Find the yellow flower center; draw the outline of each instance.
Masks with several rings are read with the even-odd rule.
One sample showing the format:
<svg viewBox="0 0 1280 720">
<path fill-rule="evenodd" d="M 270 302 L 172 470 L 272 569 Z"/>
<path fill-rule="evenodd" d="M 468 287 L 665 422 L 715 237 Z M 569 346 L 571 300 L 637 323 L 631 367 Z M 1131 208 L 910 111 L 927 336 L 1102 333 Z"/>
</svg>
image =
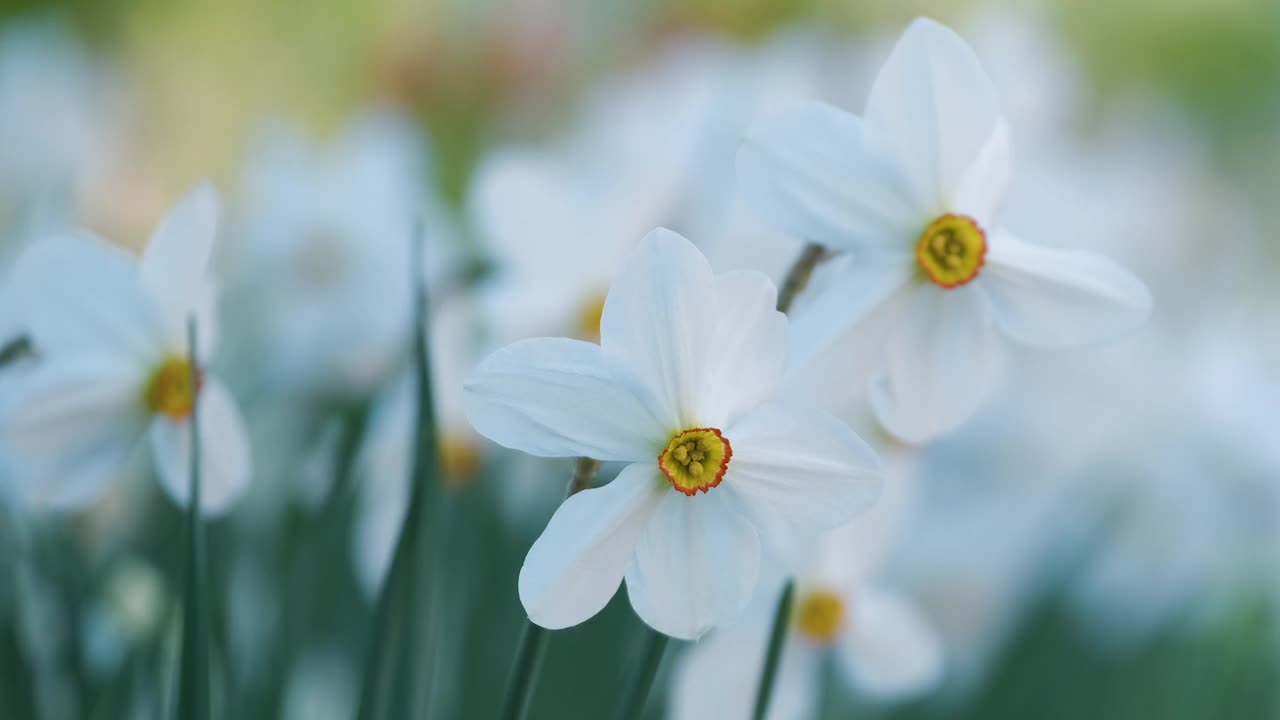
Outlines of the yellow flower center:
<svg viewBox="0 0 1280 720">
<path fill-rule="evenodd" d="M 183 420 L 191 416 L 202 381 L 202 373 L 193 380 L 192 365 L 189 357 L 171 356 L 158 365 L 152 372 L 145 386 L 144 403 L 147 409 L 156 414 L 164 414 L 174 420 Z"/>
<path fill-rule="evenodd" d="M 973 219 L 963 215 L 945 214 L 932 221 L 920 236 L 916 248 L 917 261 L 929 279 L 943 289 L 953 289 L 970 281 L 976 277 L 984 263 L 987 247 L 985 232 Z"/>
<path fill-rule="evenodd" d="M 483 458 L 480 448 L 470 438 L 453 433 L 445 432 L 440 439 L 440 458 L 445 481 L 451 487 L 456 489 L 466 486 L 479 469 Z"/>
<path fill-rule="evenodd" d="M 598 342 L 600 338 L 600 327 L 606 299 L 606 295 L 602 293 L 592 297 L 582 307 L 577 318 L 576 329 L 576 336 L 580 339 L 593 342 Z"/>
<path fill-rule="evenodd" d="M 706 492 L 722 481 L 732 456 L 732 450 L 729 440 L 723 436 L 720 430 L 713 428 L 691 428 L 673 434 L 667 446 L 658 457 L 658 465 L 675 489 L 689 496 L 693 496 L 698 492 Z"/>
<path fill-rule="evenodd" d="M 834 640 L 844 621 L 845 611 L 843 599 L 836 593 L 823 589 L 816 589 L 804 593 L 797 604 L 795 614 L 795 624 L 800 633 L 816 643 L 824 645 L 829 644 Z"/>
</svg>

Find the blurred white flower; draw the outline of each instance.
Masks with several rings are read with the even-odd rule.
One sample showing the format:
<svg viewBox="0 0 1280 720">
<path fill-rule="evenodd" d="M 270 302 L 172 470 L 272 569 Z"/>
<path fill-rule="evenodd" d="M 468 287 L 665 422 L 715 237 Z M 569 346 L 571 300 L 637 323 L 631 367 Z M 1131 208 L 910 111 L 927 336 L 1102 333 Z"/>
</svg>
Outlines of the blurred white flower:
<svg viewBox="0 0 1280 720">
<path fill-rule="evenodd" d="M 822 661 L 828 652 L 835 656 L 846 680 L 862 698 L 886 703 L 906 699 L 933 689 L 942 678 L 943 648 L 938 634 L 910 599 L 879 577 L 887 553 L 897 541 L 914 492 L 913 462 L 901 451 L 887 457 L 884 495 L 870 512 L 824 536 L 797 574 L 792 613 L 768 717 L 774 720 L 813 718 L 822 689 Z M 760 679 L 780 583 L 763 582 L 748 612 L 735 624 L 718 629 L 686 652 L 674 674 L 671 701 L 672 716 L 678 720 L 713 717 L 731 719 L 750 717 L 756 686 Z"/>
<path fill-rule="evenodd" d="M 38 204 L 65 204 L 84 170 L 102 154 L 109 129 L 108 78 L 99 60 L 89 57 L 72 37 L 56 25 L 31 21 L 9 24 L 0 35 L 0 198 L 4 203 L 33 201 Z"/>
<path fill-rule="evenodd" d="M 333 144 L 315 145 L 284 126 L 268 132 L 249 161 L 245 174 L 244 250 L 242 280 L 251 285 L 243 295 L 254 303 L 242 311 L 257 328 L 262 351 L 255 355 L 274 386 L 341 397 L 369 393 L 389 379 L 407 351 L 412 322 L 412 242 L 416 221 L 424 223 L 427 284 L 433 290 L 455 235 L 432 193 L 429 160 L 418 130 L 390 111 L 373 111 L 355 120 Z"/>
<path fill-rule="evenodd" d="M 1018 431 L 1042 417 L 1042 406 L 1030 417 L 986 413 L 957 433 L 922 450 L 919 501 L 905 524 L 908 528 L 887 564 L 887 580 L 910 591 L 927 613 L 947 648 L 948 690 L 962 693 L 978 688 L 1043 592 L 1064 568 L 1053 553 L 1078 519 L 1069 512 L 1075 499 L 1060 473 L 1050 472 L 1054 462 L 1042 455 L 1043 447 L 1025 445 Z M 989 441 L 997 431 L 1003 441 L 993 444 Z"/>
<path fill-rule="evenodd" d="M 643 621 L 667 635 L 691 639 L 740 613 L 750 599 L 760 566 L 761 536 L 786 549 L 865 510 L 878 490 L 875 453 L 847 427 L 823 412 L 776 397 L 786 359 L 786 318 L 774 309 L 775 290 L 765 276 L 745 270 L 715 276 L 708 262 L 686 239 L 661 228 L 647 236 L 610 289 L 601 318 L 601 345 L 560 338 L 525 339 L 484 359 L 466 385 L 466 415 L 480 433 L 508 447 L 542 457 L 585 457 L 630 463 L 605 487 L 585 490 L 565 501 L 530 551 L 519 578 L 520 597 L 533 622 L 551 629 L 572 626 L 592 616 L 608 602 L 625 576 L 631 604 Z"/>
<path fill-rule="evenodd" d="M 778 278 L 800 247 L 743 209 L 733 192 L 735 150 L 750 121 L 775 104 L 823 94 L 822 59 L 835 45 L 815 33 L 800 30 L 781 34 L 762 47 L 746 47 L 708 38 L 686 39 L 664 48 L 656 60 L 633 71 L 606 79 L 584 102 L 569 132 L 549 145 L 502 148 L 491 152 L 477 167 L 469 195 L 469 213 L 497 267 L 482 296 L 501 339 L 508 341 L 534 335 L 562 334 L 595 340 L 605 290 L 643 234 L 657 226 L 669 227 L 699 242 L 717 270 L 753 268 Z"/>
<path fill-rule="evenodd" d="M 794 330 L 801 363 L 853 331 L 875 347 L 883 337 L 883 361 L 870 366 L 872 404 L 885 427 L 906 440 L 920 443 L 955 427 L 975 411 L 993 381 L 1001 335 L 1026 344 L 1059 347 L 1087 344 L 1127 333 L 1145 320 L 1151 306 L 1147 287 L 1115 263 L 1094 253 L 1051 249 L 1022 242 L 998 224 L 1012 163 L 1008 132 L 991 83 L 970 48 L 949 29 L 923 18 L 909 27 L 873 83 L 863 120 L 823 104 L 804 104 L 771 115 L 757 124 L 739 153 L 739 175 L 744 197 L 777 225 L 795 236 L 849 253 L 831 271 L 832 282 L 795 313 Z"/>
<path fill-rule="evenodd" d="M 1220 325 L 1199 331 L 1181 326 L 1131 346 L 1105 363 L 1095 363 L 1065 388 L 1040 378 L 1042 407 L 1056 416 L 1028 440 L 1044 447 L 1063 436 L 1065 422 L 1090 428 L 1075 435 L 1073 446 L 1080 456 L 1067 475 L 1078 511 L 1090 525 L 1092 540 L 1079 546 L 1082 561 L 1069 595 L 1095 640 L 1105 647 L 1126 649 L 1176 625 L 1187 629 L 1217 618 L 1245 593 L 1269 591 L 1280 566 L 1280 444 L 1266 420 L 1280 401 L 1280 379 L 1275 372 L 1277 356 L 1264 348 L 1265 331 L 1228 329 Z M 1107 397 L 1107 413 L 1098 413 L 1088 398 Z"/>
<path fill-rule="evenodd" d="M 170 598 L 162 575 L 145 560 L 128 556 L 116 562 L 107 579 L 102 598 L 84 608 L 82 620 L 82 651 L 87 663 L 99 678 L 112 679 L 127 655 L 148 642 L 166 618 Z"/>
<path fill-rule="evenodd" d="M 216 235 L 218 200 L 213 188 L 204 185 L 188 194 L 161 223 L 140 259 L 87 234 L 44 239 L 23 253 L 14 271 L 12 293 L 20 321 L 41 361 L 24 378 L 2 421 L 3 438 L 14 456 L 27 496 L 37 504 L 57 509 L 80 509 L 92 503 L 121 471 L 135 448 L 148 436 L 161 484 L 178 503 L 186 503 L 190 482 L 190 416 L 194 406 L 200 409 L 203 508 L 210 514 L 224 513 L 247 486 L 251 471 L 247 438 L 236 405 L 227 389 L 207 372 L 193 385 L 186 323 L 194 315 L 200 332 L 198 365 L 203 367 L 215 348 L 214 292 L 208 266 Z"/>
</svg>

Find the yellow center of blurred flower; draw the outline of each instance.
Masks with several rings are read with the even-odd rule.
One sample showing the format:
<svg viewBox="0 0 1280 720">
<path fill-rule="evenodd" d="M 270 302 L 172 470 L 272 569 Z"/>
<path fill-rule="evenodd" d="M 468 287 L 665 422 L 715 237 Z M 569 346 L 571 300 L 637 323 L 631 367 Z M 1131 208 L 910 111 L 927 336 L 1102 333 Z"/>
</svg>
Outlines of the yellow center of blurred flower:
<svg viewBox="0 0 1280 720">
<path fill-rule="evenodd" d="M 602 293 L 594 296 L 582 306 L 577 319 L 576 336 L 584 341 L 598 342 L 600 338 L 600 327 L 606 298 L 606 294 Z"/>
<path fill-rule="evenodd" d="M 984 263 L 987 247 L 985 232 L 974 220 L 966 216 L 951 214 L 945 214 L 931 222 L 920 236 L 916 248 L 917 262 L 932 282 L 945 289 L 952 289 L 967 283 L 977 276 Z"/>
<path fill-rule="evenodd" d="M 800 598 L 796 606 L 795 617 L 796 626 L 800 633 L 816 643 L 826 645 L 834 640 L 845 619 L 844 601 L 838 594 L 824 589 L 806 591 Z"/>
<path fill-rule="evenodd" d="M 153 370 L 145 386 L 144 403 L 147 409 L 155 414 L 163 414 L 174 420 L 184 420 L 191 415 L 201 383 L 201 376 L 193 377 L 191 361 L 187 357 L 172 356 L 166 359 Z"/>
<path fill-rule="evenodd" d="M 480 448 L 470 438 L 446 432 L 441 436 L 440 458 L 445 481 L 451 487 L 460 488 L 466 485 L 474 477 L 480 466 L 483 458 Z"/>
<path fill-rule="evenodd" d="M 673 434 L 667 446 L 658 457 L 658 465 L 675 489 L 689 496 L 693 496 L 698 492 L 706 492 L 722 481 L 732 456 L 732 450 L 729 440 L 716 428 L 691 428 Z"/>
</svg>

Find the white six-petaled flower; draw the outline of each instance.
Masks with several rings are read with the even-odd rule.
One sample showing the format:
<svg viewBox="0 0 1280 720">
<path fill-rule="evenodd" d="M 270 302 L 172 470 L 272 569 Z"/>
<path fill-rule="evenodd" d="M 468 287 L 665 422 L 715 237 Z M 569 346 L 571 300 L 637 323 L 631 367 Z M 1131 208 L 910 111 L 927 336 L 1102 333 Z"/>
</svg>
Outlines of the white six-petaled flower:
<svg viewBox="0 0 1280 720">
<path fill-rule="evenodd" d="M 532 621 L 547 628 L 563 628 L 589 619 L 609 601 L 625 577 L 632 607 L 645 622 L 671 637 L 694 638 L 740 613 L 752 595 L 760 565 L 761 538 L 784 547 L 846 521 L 874 501 L 879 481 L 875 454 L 852 430 L 831 416 L 776 396 L 787 358 L 786 317 L 775 310 L 776 289 L 762 274 L 744 270 L 715 275 L 706 259 L 682 236 L 661 228 L 647 236 L 608 293 L 602 316 L 600 345 L 563 338 L 530 339 L 513 344 L 484 359 L 466 385 L 465 413 L 479 432 L 506 446 L 546 458 L 582 456 L 629 463 L 611 483 L 566 499 L 530 551 L 519 577 L 519 596 Z"/>
<path fill-rule="evenodd" d="M 996 367 L 998 335 L 1030 345 L 1059 347 L 1086 344 L 1118 336 L 1139 326 L 1149 314 L 1151 301 L 1145 285 L 1111 260 L 1089 252 L 1046 248 L 1019 240 L 999 223 L 1011 169 L 1011 146 L 994 88 L 972 50 L 952 31 L 929 19 L 918 19 L 906 30 L 875 80 L 862 118 L 816 102 L 787 108 L 757 123 L 739 151 L 739 179 L 744 198 L 783 230 L 847 254 L 806 307 L 797 307 L 793 327 L 799 355 L 813 356 L 853 333 L 861 333 L 862 347 L 884 347 L 870 371 L 871 400 L 885 427 L 906 440 L 920 442 L 950 430 L 972 414 L 985 395 Z"/>
<path fill-rule="evenodd" d="M 215 348 L 214 290 L 208 271 L 220 207 L 214 189 L 203 185 L 187 195 L 159 226 L 140 258 L 89 235 L 59 236 L 38 242 L 19 257 L 13 276 L 12 297 L 22 329 L 26 332 L 40 361 L 24 375 L 2 419 L 3 439 L 15 458 L 18 476 L 34 503 L 59 510 L 88 506 L 124 468 L 132 452 L 148 436 L 161 484 L 177 502 L 185 503 L 190 493 L 191 415 L 194 406 L 200 414 L 203 510 L 213 515 L 225 511 L 248 485 L 251 465 L 247 437 L 232 395 L 217 379 L 202 371 L 194 383 L 186 327 L 193 316 L 199 330 L 197 367 L 203 367 Z"/>
</svg>

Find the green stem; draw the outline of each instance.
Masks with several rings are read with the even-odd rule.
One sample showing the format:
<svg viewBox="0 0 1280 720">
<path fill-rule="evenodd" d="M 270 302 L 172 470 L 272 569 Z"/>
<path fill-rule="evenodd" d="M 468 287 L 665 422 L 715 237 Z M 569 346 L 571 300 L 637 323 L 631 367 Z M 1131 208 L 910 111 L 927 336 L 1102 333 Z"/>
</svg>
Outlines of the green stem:
<svg viewBox="0 0 1280 720">
<path fill-rule="evenodd" d="M 549 632 L 526 619 L 517 648 L 516 655 L 508 683 L 502 718 L 506 720 L 523 720 L 528 713 L 541 668 L 541 661 L 549 639 Z M 566 499 L 591 486 L 600 467 L 600 462 L 590 458 L 577 458 L 566 492 Z"/>
<path fill-rule="evenodd" d="M 438 452 L 429 356 L 427 291 L 422 273 L 423 228 L 421 222 L 416 225 L 410 271 L 413 276 L 414 302 L 413 357 L 418 396 L 411 497 L 388 575 L 378 601 L 374 619 L 372 645 L 366 663 L 358 716 L 362 720 L 388 716 L 421 718 L 431 695 L 429 685 L 433 672 L 431 607 L 436 583 L 430 581 L 436 565 L 430 561 L 430 549 L 439 543 L 429 543 L 427 528 L 438 529 L 441 523 L 431 521 L 437 502 Z"/>
<path fill-rule="evenodd" d="M 199 392 L 194 392 L 189 422 L 190 432 L 190 493 L 187 510 L 184 603 L 182 629 L 178 702 L 178 717 L 184 720 L 207 720 L 210 716 L 210 703 L 208 665 L 208 649 L 209 643 L 205 580 L 205 542 L 201 511 L 201 463 L 198 402 Z M 188 343 L 192 388 L 198 388 L 201 383 L 195 319 L 188 321 Z"/>
<path fill-rule="evenodd" d="M 795 584 L 789 579 L 779 600 L 773 620 L 763 671 L 757 689 L 752 720 L 763 720 L 767 712 L 775 682 L 785 637 L 788 629 Z"/>
<path fill-rule="evenodd" d="M 23 357 L 31 355 L 33 349 L 29 338 L 22 336 L 17 338 L 7 339 L 0 339 L 5 341 L 0 344 L 0 368 L 18 360 Z"/>
<path fill-rule="evenodd" d="M 777 310 L 784 313 L 788 312 L 796 297 L 807 285 L 814 270 L 820 263 L 828 257 L 828 252 L 822 246 L 815 243 L 810 243 L 805 246 L 787 274 L 779 291 L 777 299 Z"/>
<path fill-rule="evenodd" d="M 549 631 L 530 622 L 526 621 L 521 635 L 501 717 L 505 720 L 522 720 L 527 717 L 530 708 L 549 638 Z"/>
<path fill-rule="evenodd" d="M 670 638 L 664 634 L 648 629 L 640 666 L 628 693 L 619 715 L 620 720 L 636 720 L 641 717 Z"/>
</svg>

